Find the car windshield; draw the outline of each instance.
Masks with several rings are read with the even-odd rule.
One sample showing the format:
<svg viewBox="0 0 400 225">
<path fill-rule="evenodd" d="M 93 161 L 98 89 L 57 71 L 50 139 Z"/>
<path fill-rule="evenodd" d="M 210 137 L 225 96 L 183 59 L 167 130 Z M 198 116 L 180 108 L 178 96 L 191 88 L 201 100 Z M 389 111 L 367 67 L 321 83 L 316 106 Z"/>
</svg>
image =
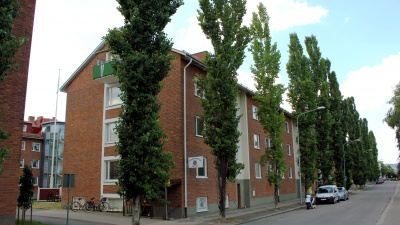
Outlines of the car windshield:
<svg viewBox="0 0 400 225">
<path fill-rule="evenodd" d="M 332 193 L 333 191 L 332 187 L 321 187 L 318 189 L 318 193 Z"/>
</svg>

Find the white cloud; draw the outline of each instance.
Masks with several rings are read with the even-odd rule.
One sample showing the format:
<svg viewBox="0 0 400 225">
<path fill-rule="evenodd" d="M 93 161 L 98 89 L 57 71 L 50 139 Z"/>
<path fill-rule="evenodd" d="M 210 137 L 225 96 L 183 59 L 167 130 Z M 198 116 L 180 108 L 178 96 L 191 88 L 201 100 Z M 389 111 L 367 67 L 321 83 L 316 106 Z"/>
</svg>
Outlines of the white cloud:
<svg viewBox="0 0 400 225">
<path fill-rule="evenodd" d="M 293 0 L 262 0 L 262 2 L 267 9 L 268 14 L 270 17 L 270 27 L 271 31 L 278 31 L 287 29 L 296 26 L 300 26 L 308 24 L 316 23 L 320 22 L 321 18 L 328 14 L 328 10 L 320 6 L 309 6 L 307 1 L 300 2 Z M 252 12 L 258 12 L 257 7 L 260 1 L 247 1 L 247 14 L 245 18 L 245 24 L 250 24 L 252 16 Z"/>
<path fill-rule="evenodd" d="M 341 91 L 345 98 L 347 97 L 354 96 L 357 109 L 361 118 L 367 118 L 369 127 L 374 133 L 377 141 L 377 147 L 379 151 L 379 159 L 383 159 L 384 163 L 396 163 L 399 154 L 395 138 L 395 131 L 382 122 L 390 105 L 386 104 L 393 95 L 394 86 L 400 81 L 400 67 L 400 53 L 397 55 L 392 55 L 382 60 L 382 64 L 377 65 L 373 67 L 364 67 L 356 71 L 352 71 L 348 73 L 348 79 L 341 84 L 340 87 Z"/>
</svg>

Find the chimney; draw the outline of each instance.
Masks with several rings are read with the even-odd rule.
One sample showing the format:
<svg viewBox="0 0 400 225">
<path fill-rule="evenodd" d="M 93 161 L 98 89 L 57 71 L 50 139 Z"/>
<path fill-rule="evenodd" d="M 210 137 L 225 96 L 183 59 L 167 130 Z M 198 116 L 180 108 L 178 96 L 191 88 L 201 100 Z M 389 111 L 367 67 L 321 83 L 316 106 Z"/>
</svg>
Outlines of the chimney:
<svg viewBox="0 0 400 225">
<path fill-rule="evenodd" d="M 29 122 L 34 122 L 35 121 L 35 117 L 33 116 L 29 116 L 28 119 Z"/>
<path fill-rule="evenodd" d="M 37 126 L 38 125 L 42 125 L 41 124 L 43 120 L 43 116 L 39 116 L 36 121 Z"/>
</svg>

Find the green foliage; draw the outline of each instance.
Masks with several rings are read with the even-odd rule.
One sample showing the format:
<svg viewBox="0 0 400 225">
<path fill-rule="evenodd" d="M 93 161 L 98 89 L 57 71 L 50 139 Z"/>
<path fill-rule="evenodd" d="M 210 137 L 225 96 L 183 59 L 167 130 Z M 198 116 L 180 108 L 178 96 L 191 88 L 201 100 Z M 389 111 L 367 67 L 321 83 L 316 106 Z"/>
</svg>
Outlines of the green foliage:
<svg viewBox="0 0 400 225">
<path fill-rule="evenodd" d="M 370 153 L 371 153 L 371 163 L 370 167 L 371 173 L 371 181 L 374 181 L 380 177 L 380 172 L 378 160 L 378 153 L 377 144 L 373 131 L 369 131 L 368 135 L 369 145 L 372 150 Z"/>
<path fill-rule="evenodd" d="M 232 181 L 244 167 L 244 165 L 236 161 L 236 155 L 238 151 L 238 145 L 240 134 L 238 127 L 240 117 L 236 115 L 238 110 L 236 100 L 239 92 L 237 81 L 237 71 L 244 59 L 244 51 L 249 41 L 249 32 L 248 28 L 241 25 L 246 11 L 246 1 L 243 0 L 219 1 L 199 0 L 200 7 L 198 19 L 203 32 L 211 41 L 214 49 L 214 53 L 205 55 L 204 61 L 207 65 L 206 69 L 207 73 L 205 80 L 199 77 L 196 80 L 197 85 L 205 90 L 205 98 L 200 100 L 203 108 L 203 114 L 201 117 L 205 123 L 205 137 L 204 142 L 212 148 L 211 153 L 216 156 L 215 161 L 218 174 L 219 208 L 221 217 L 225 218 L 225 202 L 226 182 L 227 178 Z"/>
<path fill-rule="evenodd" d="M 23 37 L 17 38 L 13 35 L 12 30 L 14 26 L 14 20 L 20 16 L 19 12 L 20 8 L 18 4 L 17 0 L 5 0 L 0 3 L 0 22 L 1 26 L 0 31 L 0 84 L 2 83 L 8 74 L 14 70 L 18 66 L 14 58 L 15 55 L 18 50 L 27 39 Z"/>
<path fill-rule="evenodd" d="M 277 112 L 283 100 L 282 95 L 285 90 L 282 84 L 274 84 L 278 77 L 280 60 L 280 53 L 277 49 L 277 43 L 271 44 L 271 38 L 269 28 L 269 17 L 266 9 L 261 2 L 258 7 L 258 14 L 253 13 L 252 23 L 250 27 L 252 38 L 250 50 L 253 56 L 254 64 L 251 68 L 253 74 L 256 81 L 256 87 L 257 91 L 253 97 L 259 105 L 259 109 L 257 113 L 261 125 L 264 131 L 270 137 L 270 147 L 266 147 L 265 152 L 260 158 L 261 165 L 270 164 L 273 171 L 267 172 L 267 179 L 270 185 L 274 185 L 277 191 L 281 186 L 282 175 L 286 170 L 284 155 L 284 151 L 282 147 L 283 139 L 280 135 L 283 131 L 285 116 L 283 111 Z M 275 205 L 277 208 L 278 198 L 278 192 L 275 190 Z"/>
<path fill-rule="evenodd" d="M 392 105 L 390 109 L 388 111 L 384 120 L 392 129 L 395 129 L 397 142 L 397 146 L 400 150 L 400 81 L 396 86 L 394 91 L 393 96 L 389 101 L 388 103 Z"/>
<path fill-rule="evenodd" d="M 25 164 L 23 170 L 23 174 L 20 176 L 19 181 L 19 189 L 20 191 L 18 197 L 18 207 L 25 209 L 29 209 L 32 205 L 32 199 L 34 191 L 33 179 L 34 179 L 32 172 L 32 170 L 29 166 Z"/>
<path fill-rule="evenodd" d="M 3 165 L 2 165 L 4 161 L 6 156 L 7 156 L 9 152 L 9 148 L 0 147 L 0 176 L 3 170 Z M 0 143 L 5 140 L 10 136 L 10 134 L 5 132 L 5 131 L 1 129 L 1 125 L 2 123 L 0 119 Z M 4 112 L 0 111 L 0 118 L 2 117 L 3 113 Z"/>
<path fill-rule="evenodd" d="M 317 108 L 317 99 L 318 93 L 316 88 L 315 77 L 311 75 L 310 68 L 309 59 L 303 55 L 303 49 L 299 41 L 297 34 L 294 33 L 290 34 L 289 54 L 289 60 L 286 66 L 288 75 L 290 80 L 288 98 L 294 112 L 292 114 L 294 118 L 299 118 L 298 122 L 300 143 L 300 155 L 302 179 L 307 190 L 309 184 L 313 183 L 316 178 L 315 174 L 316 172 L 316 161 L 318 157 L 318 152 L 315 128 L 316 118 L 316 112 L 312 112 L 304 114 L 303 113 Z"/>
<path fill-rule="evenodd" d="M 144 197 L 148 201 L 157 201 L 164 204 L 162 197 L 164 193 L 163 188 L 172 175 L 170 170 L 173 166 L 173 157 L 171 153 L 164 151 L 167 138 L 161 127 L 159 113 L 161 106 L 157 95 L 162 89 L 161 81 L 168 75 L 170 68 L 170 62 L 173 58 L 169 53 L 172 47 L 172 43 L 166 36 L 163 30 L 179 6 L 184 3 L 180 0 L 161 1 L 157 0 L 117 0 L 120 5 L 118 9 L 125 18 L 125 25 L 119 29 L 109 30 L 109 34 L 105 38 L 112 53 L 118 55 L 120 60 L 111 62 L 116 71 L 122 93 L 120 97 L 124 103 L 123 108 L 120 112 L 120 119 L 117 124 L 116 129 L 119 138 L 117 149 L 121 157 L 119 164 L 120 171 L 118 181 L 121 190 L 125 192 L 127 199 Z"/>
</svg>

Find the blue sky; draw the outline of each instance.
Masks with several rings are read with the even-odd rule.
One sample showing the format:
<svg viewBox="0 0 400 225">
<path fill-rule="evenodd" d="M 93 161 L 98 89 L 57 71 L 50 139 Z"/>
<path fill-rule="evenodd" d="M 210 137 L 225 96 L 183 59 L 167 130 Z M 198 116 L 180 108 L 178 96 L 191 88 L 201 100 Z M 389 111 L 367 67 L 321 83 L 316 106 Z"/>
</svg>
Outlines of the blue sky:
<svg viewBox="0 0 400 225">
<path fill-rule="evenodd" d="M 368 119 L 369 129 L 373 131 L 378 143 L 379 159 L 387 163 L 397 163 L 398 152 L 396 146 L 394 131 L 381 121 L 390 106 L 386 104 L 392 95 L 394 86 L 400 81 L 400 30 L 397 26 L 400 22 L 400 1 L 396 0 L 377 1 L 373 0 L 332 1 L 302 0 L 262 0 L 271 18 L 270 25 L 273 42 L 277 42 L 278 48 L 282 54 L 281 61 L 280 82 L 287 86 L 289 81 L 286 72 L 286 66 L 288 55 L 289 34 L 295 32 L 303 43 L 306 36 L 316 35 L 323 58 L 329 58 L 332 64 L 331 70 L 335 70 L 344 97 L 354 96 L 360 116 Z M 61 72 L 60 85 L 65 82 L 99 43 L 109 28 L 123 26 L 123 18 L 116 9 L 117 3 L 113 0 L 37 0 L 33 33 L 25 116 L 38 116 L 53 117 L 55 113 L 56 91 L 59 68 Z M 205 38 L 196 20 L 198 5 L 198 0 L 185 0 L 185 5 L 180 7 L 165 30 L 174 43 L 174 48 L 192 53 L 203 51 L 212 51 L 212 45 Z M 254 82 L 249 68 L 253 61 L 249 52 L 239 72 L 239 81 L 250 88 Z M 60 93 L 57 119 L 65 121 L 66 94 Z M 244 22 L 247 26 L 250 22 L 251 12 L 255 11 L 259 1 L 248 0 L 247 5 L 248 14 Z M 284 107 L 290 110 L 289 104 L 285 103 Z"/>
</svg>

